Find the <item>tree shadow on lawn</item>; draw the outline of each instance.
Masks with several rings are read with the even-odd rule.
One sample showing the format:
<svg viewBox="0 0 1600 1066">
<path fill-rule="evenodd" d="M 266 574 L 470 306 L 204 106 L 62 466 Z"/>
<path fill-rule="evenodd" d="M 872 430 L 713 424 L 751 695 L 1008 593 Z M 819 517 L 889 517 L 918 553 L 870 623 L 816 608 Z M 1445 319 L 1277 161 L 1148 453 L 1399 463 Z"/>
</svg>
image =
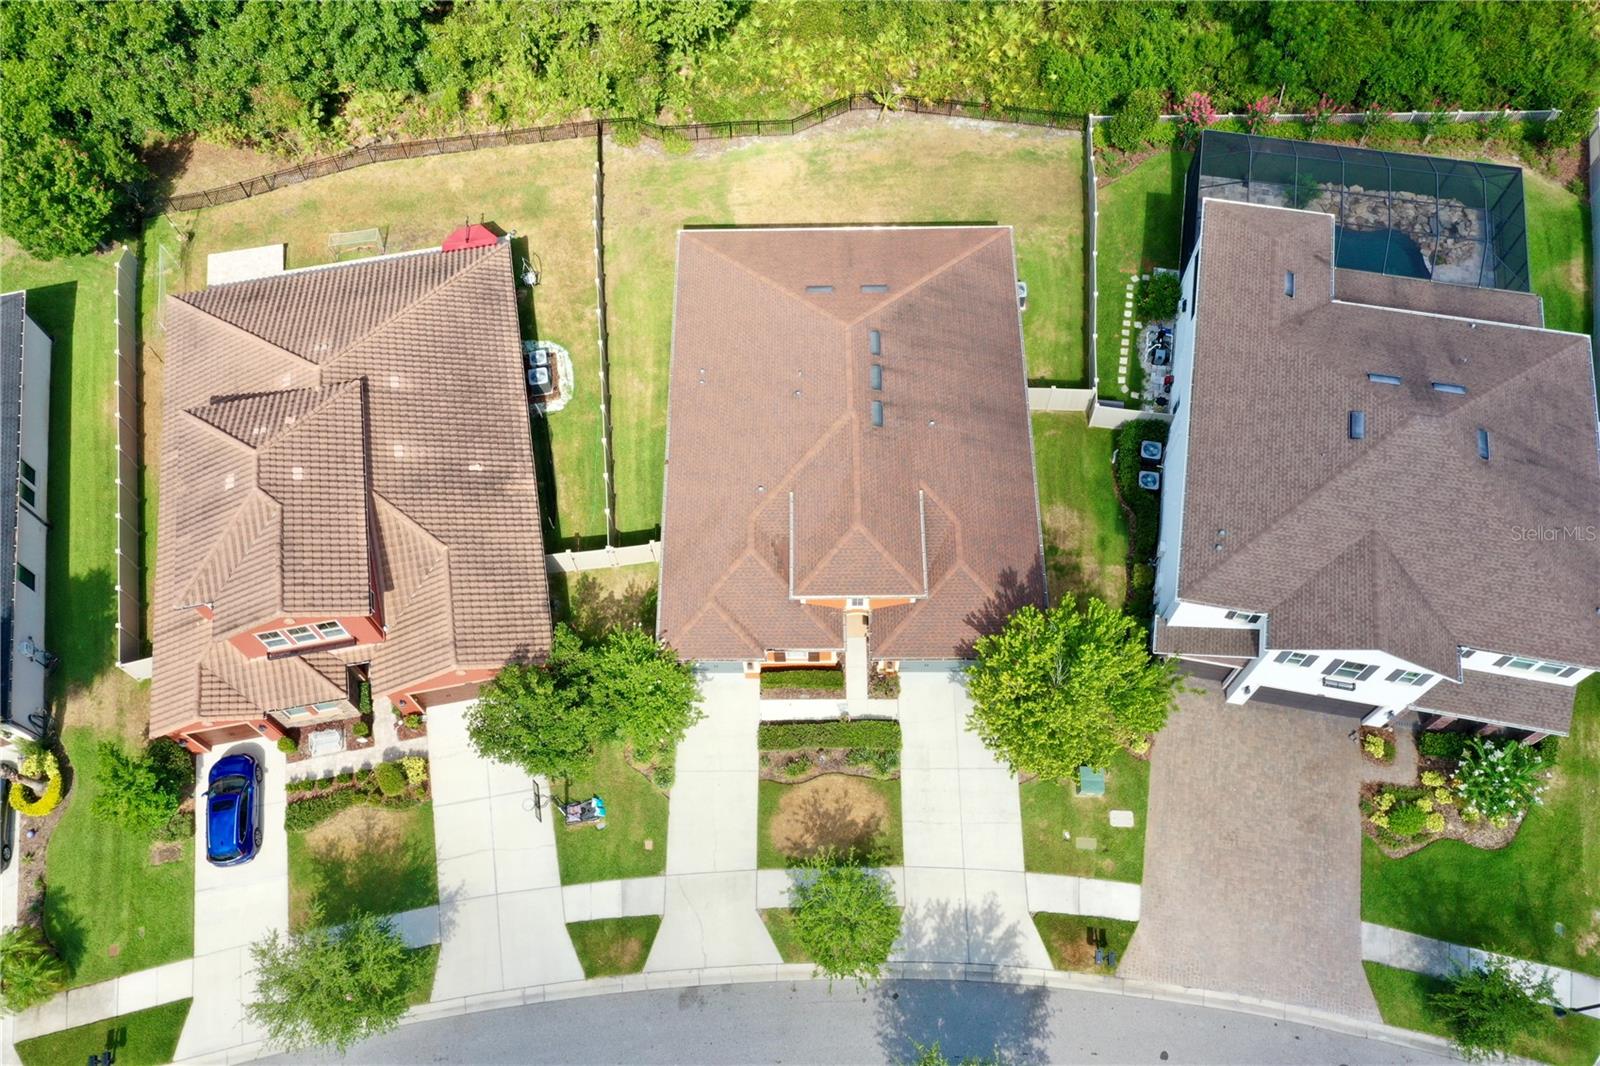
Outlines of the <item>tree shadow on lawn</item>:
<svg viewBox="0 0 1600 1066">
<path fill-rule="evenodd" d="M 970 1057 L 1010 1062 L 1047 1061 L 1052 1010 L 1044 987 L 982 981 L 898 980 L 884 983 L 877 988 L 875 1012 L 878 1043 L 887 1061 L 916 1062 L 919 1048 L 939 1043 L 946 1058 L 953 1063 Z M 994 900 L 990 897 L 981 904 L 964 907 L 931 901 L 907 908 L 894 957 L 913 961 L 960 962 L 970 957 L 1025 965 L 1017 923 L 1006 921 Z"/>
<path fill-rule="evenodd" d="M 296 924 L 304 926 L 314 915 L 320 924 L 343 924 L 361 913 L 394 914 L 438 903 L 435 852 L 427 840 L 412 834 L 410 820 L 417 816 L 415 809 L 399 813 L 360 805 L 329 820 L 306 834 L 305 844 L 312 857 L 313 882 L 297 901 Z"/>
<path fill-rule="evenodd" d="M 769 826 L 774 846 L 784 856 L 794 862 L 803 861 L 823 852 L 832 852 L 844 861 L 864 865 L 882 865 L 889 851 L 881 838 L 887 826 L 886 804 L 876 792 L 872 792 L 870 806 L 861 801 L 863 792 L 868 786 L 858 785 L 856 778 L 843 775 L 827 775 L 801 785 L 785 786 L 806 791 L 788 804 L 781 800 Z M 843 786 L 834 788 L 819 786 L 818 781 Z"/>
<path fill-rule="evenodd" d="M 87 950 L 88 930 L 82 918 L 75 910 L 72 895 L 66 888 L 48 887 L 44 898 L 42 924 L 47 939 L 66 963 L 70 971 L 76 975 L 84 961 Z"/>
</svg>

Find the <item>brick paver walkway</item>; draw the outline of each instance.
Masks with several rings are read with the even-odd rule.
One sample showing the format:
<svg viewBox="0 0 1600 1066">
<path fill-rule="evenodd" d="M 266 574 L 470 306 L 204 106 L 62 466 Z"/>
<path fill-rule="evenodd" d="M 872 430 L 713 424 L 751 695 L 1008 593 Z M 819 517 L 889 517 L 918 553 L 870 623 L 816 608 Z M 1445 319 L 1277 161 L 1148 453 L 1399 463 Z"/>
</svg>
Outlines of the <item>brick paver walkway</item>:
<svg viewBox="0 0 1600 1066">
<path fill-rule="evenodd" d="M 1377 1021 L 1378 1013 L 1361 965 L 1359 784 L 1364 780 L 1410 779 L 1416 754 L 1404 735 L 1395 767 L 1381 768 L 1363 759 L 1351 735 L 1359 720 L 1257 703 L 1236 707 L 1224 704 L 1218 686 L 1207 683 L 1199 693 L 1186 694 L 1153 749 L 1141 922 L 1119 972 L 1125 976 L 1283 1001 Z"/>
</svg>

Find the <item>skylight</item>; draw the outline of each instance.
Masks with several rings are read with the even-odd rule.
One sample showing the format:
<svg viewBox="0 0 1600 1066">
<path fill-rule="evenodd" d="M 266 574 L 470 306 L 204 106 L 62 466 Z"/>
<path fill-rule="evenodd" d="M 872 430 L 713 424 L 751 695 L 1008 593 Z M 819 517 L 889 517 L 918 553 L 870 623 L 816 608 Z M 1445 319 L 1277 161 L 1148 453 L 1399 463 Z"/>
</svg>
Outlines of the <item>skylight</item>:
<svg viewBox="0 0 1600 1066">
<path fill-rule="evenodd" d="M 874 329 L 869 332 L 869 353 L 875 356 L 881 355 L 881 331 Z"/>
<path fill-rule="evenodd" d="M 1349 413 L 1349 438 L 1355 440 L 1365 439 L 1366 416 L 1364 411 L 1354 410 Z"/>
<path fill-rule="evenodd" d="M 874 400 L 871 404 L 871 414 L 872 424 L 876 427 L 882 427 L 884 424 L 884 417 L 883 402 Z"/>
<path fill-rule="evenodd" d="M 1402 378 L 1397 375 L 1382 373 L 1367 373 L 1368 382 L 1389 385 L 1398 385 L 1402 384 Z"/>
<path fill-rule="evenodd" d="M 831 294 L 834 290 L 834 286 L 825 284 L 818 284 L 814 285 L 808 285 L 805 290 L 807 294 Z"/>
<path fill-rule="evenodd" d="M 865 294 L 880 294 L 889 292 L 889 286 L 886 284 L 864 284 L 860 286 L 860 291 Z"/>
<path fill-rule="evenodd" d="M 1468 389 L 1463 385 L 1451 383 L 1435 381 L 1430 384 L 1433 390 L 1443 393 L 1455 395 L 1465 395 Z"/>
<path fill-rule="evenodd" d="M 1479 428 L 1477 432 L 1477 445 L 1479 457 L 1483 460 L 1487 461 L 1490 457 L 1490 442 L 1488 429 Z"/>
</svg>

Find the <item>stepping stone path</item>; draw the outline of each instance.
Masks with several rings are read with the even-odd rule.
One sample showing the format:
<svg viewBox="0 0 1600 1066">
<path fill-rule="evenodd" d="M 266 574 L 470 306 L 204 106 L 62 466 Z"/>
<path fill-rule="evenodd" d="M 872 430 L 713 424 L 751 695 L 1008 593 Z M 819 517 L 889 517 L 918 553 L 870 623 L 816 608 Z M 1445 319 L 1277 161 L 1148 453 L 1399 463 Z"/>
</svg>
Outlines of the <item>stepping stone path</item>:
<svg viewBox="0 0 1600 1066">
<path fill-rule="evenodd" d="M 1143 323 L 1133 319 L 1135 287 L 1139 281 L 1148 279 L 1149 275 L 1136 275 L 1129 278 L 1125 287 L 1117 380 L 1120 390 L 1125 394 L 1129 394 L 1128 377 L 1131 351 L 1135 341 L 1143 327 Z"/>
<path fill-rule="evenodd" d="M 1135 824 L 1135 814 L 1130 810 L 1114 809 L 1109 812 L 1109 822 L 1112 827 L 1121 828 L 1132 828 Z"/>
</svg>

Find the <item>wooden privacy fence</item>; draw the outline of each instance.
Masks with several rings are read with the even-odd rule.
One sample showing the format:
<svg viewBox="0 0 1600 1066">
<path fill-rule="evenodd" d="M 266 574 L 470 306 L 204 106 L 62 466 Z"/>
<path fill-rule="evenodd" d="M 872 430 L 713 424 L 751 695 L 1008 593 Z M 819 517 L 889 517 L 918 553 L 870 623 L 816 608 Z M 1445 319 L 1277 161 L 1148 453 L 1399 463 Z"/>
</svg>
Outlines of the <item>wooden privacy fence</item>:
<svg viewBox="0 0 1600 1066">
<path fill-rule="evenodd" d="M 793 135 L 851 111 L 884 109 L 910 113 L 960 117 L 1057 129 L 1083 129 L 1083 117 L 1030 108 L 997 107 L 969 101 L 924 101 L 908 97 L 885 101 L 865 94 L 836 100 L 790 118 L 665 125 L 634 118 L 608 118 L 427 139 L 374 144 L 288 166 L 277 171 L 206 190 L 174 195 L 155 205 L 153 210 L 194 210 L 242 200 L 280 188 L 370 164 L 483 149 L 595 137 L 603 133 L 635 134 L 660 141 L 677 138 L 692 142 L 749 137 Z"/>
</svg>

